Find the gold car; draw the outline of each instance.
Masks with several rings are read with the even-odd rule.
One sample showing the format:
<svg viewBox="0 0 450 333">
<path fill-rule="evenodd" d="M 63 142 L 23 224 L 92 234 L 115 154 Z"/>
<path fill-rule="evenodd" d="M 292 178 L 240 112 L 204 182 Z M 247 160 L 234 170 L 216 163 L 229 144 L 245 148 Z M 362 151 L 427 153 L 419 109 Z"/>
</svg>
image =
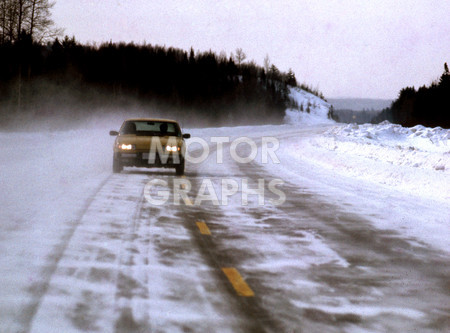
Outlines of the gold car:
<svg viewBox="0 0 450 333">
<path fill-rule="evenodd" d="M 120 173 L 124 166 L 175 168 L 178 175 L 183 175 L 185 167 L 185 156 L 186 148 L 184 140 L 190 138 L 190 134 L 183 134 L 178 123 L 174 120 L 162 119 L 145 119 L 127 119 L 122 125 L 119 132 L 115 131 L 110 131 L 110 136 L 117 136 L 114 145 L 113 168 L 113 173 Z"/>
</svg>

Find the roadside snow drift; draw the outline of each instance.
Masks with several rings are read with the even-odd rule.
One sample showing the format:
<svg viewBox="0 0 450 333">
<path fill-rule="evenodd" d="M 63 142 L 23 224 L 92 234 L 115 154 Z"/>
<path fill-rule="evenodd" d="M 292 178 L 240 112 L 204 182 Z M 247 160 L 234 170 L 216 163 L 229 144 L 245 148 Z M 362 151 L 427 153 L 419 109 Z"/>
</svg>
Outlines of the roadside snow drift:
<svg viewBox="0 0 450 333">
<path fill-rule="evenodd" d="M 440 128 L 426 128 L 422 126 L 407 128 L 385 122 L 378 125 L 359 125 L 355 124 L 336 126 L 325 132 L 323 136 L 314 138 L 310 142 L 312 152 L 310 157 L 320 166 L 332 169 L 338 174 L 371 181 L 380 184 L 411 194 L 446 201 L 450 199 L 450 131 Z"/>
<path fill-rule="evenodd" d="M 331 170 L 337 174 L 380 184 L 410 194 L 446 201 L 450 200 L 450 130 L 439 128 L 427 128 L 420 125 L 410 128 L 406 128 L 386 121 L 378 125 L 368 124 L 361 125 L 353 124 L 338 124 L 327 118 L 330 104 L 311 94 L 298 88 L 290 88 L 290 96 L 300 108 L 286 110 L 286 122 L 297 126 L 326 125 L 335 124 L 319 136 L 315 135 L 307 140 L 292 141 L 285 143 L 283 152 L 295 159 L 308 160 L 316 166 Z"/>
</svg>

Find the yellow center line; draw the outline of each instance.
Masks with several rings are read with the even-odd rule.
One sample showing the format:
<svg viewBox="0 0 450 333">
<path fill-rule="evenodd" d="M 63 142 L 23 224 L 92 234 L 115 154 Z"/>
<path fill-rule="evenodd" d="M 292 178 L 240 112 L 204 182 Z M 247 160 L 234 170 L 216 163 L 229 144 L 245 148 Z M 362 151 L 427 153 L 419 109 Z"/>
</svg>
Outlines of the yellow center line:
<svg viewBox="0 0 450 333">
<path fill-rule="evenodd" d="M 222 268 L 222 270 L 227 277 L 239 296 L 251 297 L 255 296 L 253 291 L 244 280 L 237 270 L 238 269 L 232 268 Z"/>
<path fill-rule="evenodd" d="M 206 235 L 211 235 L 210 229 L 208 227 L 205 222 L 197 221 L 196 223 L 199 229 L 201 234 Z"/>
</svg>

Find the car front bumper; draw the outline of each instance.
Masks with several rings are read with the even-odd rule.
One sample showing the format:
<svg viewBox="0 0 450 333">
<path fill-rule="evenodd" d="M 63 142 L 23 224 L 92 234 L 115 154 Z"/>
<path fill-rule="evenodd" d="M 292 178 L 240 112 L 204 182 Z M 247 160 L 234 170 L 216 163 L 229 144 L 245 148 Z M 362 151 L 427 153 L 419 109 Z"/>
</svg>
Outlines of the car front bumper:
<svg viewBox="0 0 450 333">
<path fill-rule="evenodd" d="M 172 168 L 183 163 L 184 161 L 182 154 L 176 153 L 165 154 L 161 156 L 158 154 L 153 154 L 138 152 L 114 152 L 114 159 L 124 166 L 149 167 L 163 167 Z"/>
</svg>

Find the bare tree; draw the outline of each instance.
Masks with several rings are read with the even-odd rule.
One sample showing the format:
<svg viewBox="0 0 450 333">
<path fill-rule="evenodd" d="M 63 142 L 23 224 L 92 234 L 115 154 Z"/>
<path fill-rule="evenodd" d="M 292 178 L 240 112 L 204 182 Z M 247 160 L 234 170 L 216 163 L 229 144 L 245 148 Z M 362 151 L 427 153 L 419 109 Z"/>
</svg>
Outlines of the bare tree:
<svg viewBox="0 0 450 333">
<path fill-rule="evenodd" d="M 30 11 L 27 20 L 28 32 L 30 36 L 32 36 L 33 40 L 40 41 L 50 38 L 56 37 L 62 34 L 63 30 L 54 27 L 54 23 L 50 16 L 50 10 L 54 7 L 55 3 L 48 0 L 27 0 L 30 4 Z"/>
<path fill-rule="evenodd" d="M 241 65 L 243 61 L 247 58 L 246 54 L 243 52 L 242 48 L 237 48 L 236 51 L 235 59 L 239 66 L 240 65 Z"/>
<path fill-rule="evenodd" d="M 266 73 L 269 73 L 270 67 L 270 59 L 268 54 L 267 53 L 264 59 L 264 69 Z"/>
<path fill-rule="evenodd" d="M 22 31 L 23 22 L 24 18 L 27 14 L 27 10 L 28 8 L 26 3 L 24 2 L 27 0 L 17 0 L 16 4 L 17 6 L 17 10 L 16 35 L 19 37 Z"/>
<path fill-rule="evenodd" d="M 7 35 L 6 31 L 7 21 L 7 14 L 6 16 L 7 10 L 6 12 L 7 1 L 5 0 L 0 0 L 0 45 L 5 43 L 6 39 L 6 35 Z"/>
<path fill-rule="evenodd" d="M 11 42 L 15 40 L 17 29 L 16 31 L 17 23 L 17 9 L 18 11 L 17 1 L 9 0 L 0 0 L 0 11 L 1 11 L 0 15 L 1 19 L 0 23 L 1 23 L 0 27 L 1 29 L 2 43 Z"/>
<path fill-rule="evenodd" d="M 32 39 L 39 42 L 47 38 L 52 38 L 62 34 L 62 30 L 54 28 L 54 23 L 51 19 L 50 9 L 56 4 L 48 0 L 0 0 L 0 41 L 2 44 L 8 42 L 15 42 L 19 40 L 24 33 L 29 35 Z"/>
</svg>

